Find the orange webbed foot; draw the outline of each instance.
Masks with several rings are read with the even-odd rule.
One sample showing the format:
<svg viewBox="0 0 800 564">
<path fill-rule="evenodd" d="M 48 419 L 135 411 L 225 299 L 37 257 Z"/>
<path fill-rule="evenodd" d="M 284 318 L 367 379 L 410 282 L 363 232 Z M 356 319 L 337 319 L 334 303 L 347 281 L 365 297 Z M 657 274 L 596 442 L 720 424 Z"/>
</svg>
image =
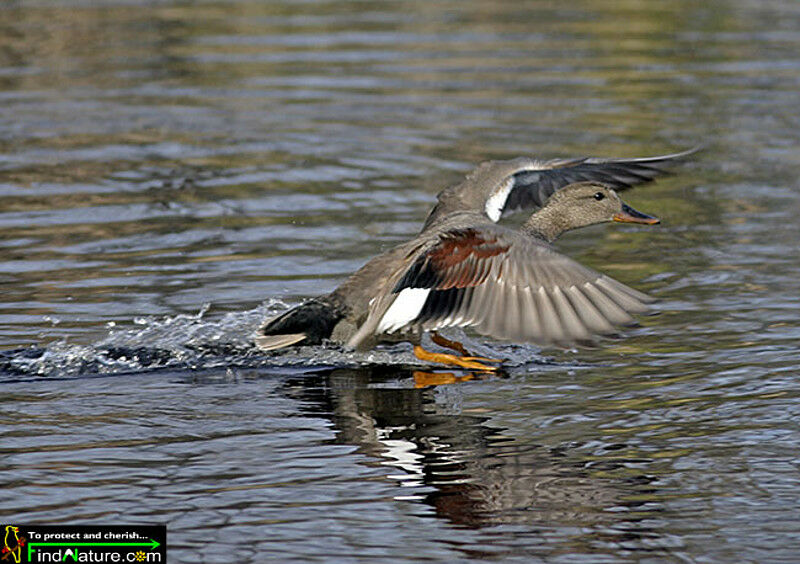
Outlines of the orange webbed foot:
<svg viewBox="0 0 800 564">
<path fill-rule="evenodd" d="M 429 352 L 419 345 L 414 345 L 414 354 L 419 359 L 428 362 L 435 362 L 447 365 L 454 366 L 471 370 L 476 370 L 486 372 L 494 372 L 498 370 L 498 367 L 486 364 L 482 364 L 476 357 L 461 357 L 449 354 Z"/>
</svg>

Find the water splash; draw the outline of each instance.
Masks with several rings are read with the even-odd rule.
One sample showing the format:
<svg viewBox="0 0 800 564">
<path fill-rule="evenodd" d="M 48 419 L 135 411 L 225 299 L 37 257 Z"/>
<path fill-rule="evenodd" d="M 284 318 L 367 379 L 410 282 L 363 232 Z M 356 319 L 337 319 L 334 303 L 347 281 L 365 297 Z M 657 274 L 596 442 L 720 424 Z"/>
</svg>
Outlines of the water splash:
<svg viewBox="0 0 800 564">
<path fill-rule="evenodd" d="M 348 351 L 334 345 L 292 347 L 281 351 L 265 352 L 253 346 L 252 338 L 265 319 L 279 314 L 292 306 L 278 299 L 271 299 L 249 311 L 227 313 L 216 319 L 209 318 L 210 304 L 205 304 L 197 313 L 163 317 L 135 318 L 134 327 L 121 329 L 110 325 L 108 335 L 92 345 L 75 345 L 61 341 L 48 346 L 0 352 L 0 377 L 72 377 L 147 372 L 165 369 L 196 370 L 235 366 L 251 368 L 298 369 L 314 370 L 337 367 L 359 367 L 373 365 L 418 366 L 419 362 L 406 344 L 391 345 L 365 352 Z M 456 338 L 466 342 L 468 347 L 479 355 L 507 358 L 506 367 L 548 363 L 530 348 L 508 345 L 487 346 L 459 333 Z"/>
</svg>

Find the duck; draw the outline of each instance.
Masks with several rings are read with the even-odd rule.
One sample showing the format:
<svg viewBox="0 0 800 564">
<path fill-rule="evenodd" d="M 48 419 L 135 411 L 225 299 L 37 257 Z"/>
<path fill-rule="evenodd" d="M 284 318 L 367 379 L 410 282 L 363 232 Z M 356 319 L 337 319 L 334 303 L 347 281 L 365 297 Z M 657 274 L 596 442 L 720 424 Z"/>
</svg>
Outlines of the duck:
<svg viewBox="0 0 800 564">
<path fill-rule="evenodd" d="M 570 184 L 579 181 L 600 181 L 618 191 L 649 182 L 669 172 L 662 167 L 678 161 L 700 150 L 699 146 L 684 151 L 649 157 L 627 158 L 606 158 L 590 157 L 543 160 L 530 157 L 485 161 L 473 169 L 462 181 L 444 189 L 437 196 L 437 203 L 429 213 L 419 234 L 411 241 L 397 246 L 371 260 L 331 293 L 313 298 L 263 323 L 255 340 L 255 345 L 266 352 L 296 345 L 318 345 L 327 340 L 336 344 L 345 344 L 368 314 L 370 300 L 386 285 L 388 268 L 399 263 L 415 243 L 416 238 L 435 230 L 436 226 L 454 214 L 472 213 L 480 215 L 481 219 L 497 223 L 502 217 L 523 209 L 541 207 L 553 193 Z M 442 336 L 432 333 L 434 341 L 443 346 L 448 346 Z"/>
<path fill-rule="evenodd" d="M 530 157 L 486 161 L 478 165 L 461 181 L 439 192 L 436 204 L 428 215 L 417 237 L 421 237 L 454 214 L 471 213 L 481 215 L 480 219 L 498 223 L 502 217 L 524 209 L 541 207 L 551 195 L 567 185 L 581 181 L 599 181 L 619 191 L 652 181 L 669 172 L 663 168 L 700 150 L 699 146 L 684 151 L 650 157 L 622 158 L 581 157 L 544 160 Z M 331 293 L 312 298 L 278 316 L 267 320 L 261 327 L 254 343 L 263 350 L 269 351 L 297 345 L 318 345 L 327 340 L 337 344 L 345 344 L 363 321 L 369 309 L 369 302 L 386 285 L 386 274 L 391 266 L 399 263 L 415 243 L 416 237 L 411 242 L 399 245 L 371 260 Z M 431 334 L 437 343 L 445 347 L 443 337 Z"/>
<path fill-rule="evenodd" d="M 326 338 L 363 351 L 383 342 L 411 341 L 415 356 L 422 361 L 440 363 L 472 370 L 496 370 L 489 359 L 469 355 L 462 344 L 438 334 L 444 328 L 459 327 L 501 340 L 567 347 L 592 342 L 597 336 L 615 333 L 615 327 L 633 322 L 632 314 L 645 313 L 653 298 L 612 278 L 584 266 L 557 251 L 552 243 L 566 231 L 606 222 L 621 222 L 654 225 L 659 219 L 636 210 L 624 202 L 613 188 L 596 180 L 569 184 L 557 191 L 516 230 L 494 223 L 482 210 L 454 211 L 433 221 L 420 235 L 373 259 L 330 294 L 310 301 L 263 325 L 255 345 L 268 351 L 299 343 L 316 343 Z M 436 353 L 425 350 L 420 343 L 426 332 L 434 342 L 459 354 Z"/>
</svg>

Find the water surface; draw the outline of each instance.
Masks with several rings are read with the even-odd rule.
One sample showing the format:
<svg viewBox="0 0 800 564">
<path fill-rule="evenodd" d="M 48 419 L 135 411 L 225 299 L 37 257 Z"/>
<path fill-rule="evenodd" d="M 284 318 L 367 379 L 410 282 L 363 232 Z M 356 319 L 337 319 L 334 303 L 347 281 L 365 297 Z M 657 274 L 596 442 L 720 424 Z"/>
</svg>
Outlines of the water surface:
<svg viewBox="0 0 800 564">
<path fill-rule="evenodd" d="M 0 400 L 0 515 L 15 523 L 168 523 L 171 559 L 179 562 L 384 561 L 793 562 L 800 553 L 800 345 L 800 113 L 800 5 L 790 0 L 710 2 L 344 2 L 64 0 L 4 3 L 0 8 Z M 321 347 L 271 357 L 252 350 L 249 338 L 264 317 L 334 287 L 369 258 L 416 233 L 437 192 L 487 158 L 653 155 L 700 143 L 707 148 L 668 178 L 625 195 L 633 206 L 663 218 L 658 228 L 600 226 L 564 237 L 563 252 L 660 298 L 659 314 L 598 350 L 558 351 L 481 340 L 487 352 L 511 358 L 506 376 L 423 375 L 404 345 L 359 356 Z"/>
</svg>

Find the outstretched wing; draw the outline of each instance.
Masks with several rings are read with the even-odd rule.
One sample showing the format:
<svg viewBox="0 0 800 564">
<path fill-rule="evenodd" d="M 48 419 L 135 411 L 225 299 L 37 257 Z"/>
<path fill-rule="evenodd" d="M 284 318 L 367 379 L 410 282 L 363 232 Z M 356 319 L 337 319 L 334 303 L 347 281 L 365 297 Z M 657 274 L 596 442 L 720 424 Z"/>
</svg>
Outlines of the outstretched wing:
<svg viewBox="0 0 800 564">
<path fill-rule="evenodd" d="M 594 335 L 614 333 L 614 326 L 633 322 L 631 314 L 645 312 L 651 298 L 611 278 L 585 267 L 554 250 L 550 245 L 498 226 L 488 225 L 443 232 L 436 243 L 421 250 L 411 266 L 398 276 L 394 285 L 376 304 L 367 323 L 376 334 L 439 329 L 447 327 L 473 327 L 477 332 L 497 338 L 545 345 L 554 344 L 565 346 L 592 340 Z"/>
<path fill-rule="evenodd" d="M 554 192 L 567 185 L 582 181 L 599 181 L 617 190 L 623 190 L 641 184 L 653 181 L 657 177 L 668 173 L 662 166 L 696 152 L 698 147 L 683 152 L 644 158 L 618 159 L 585 158 L 542 161 L 519 159 L 520 167 L 495 186 L 491 186 L 486 196 L 485 213 L 494 223 L 504 215 L 523 209 L 534 207 L 541 207 Z"/>
</svg>

